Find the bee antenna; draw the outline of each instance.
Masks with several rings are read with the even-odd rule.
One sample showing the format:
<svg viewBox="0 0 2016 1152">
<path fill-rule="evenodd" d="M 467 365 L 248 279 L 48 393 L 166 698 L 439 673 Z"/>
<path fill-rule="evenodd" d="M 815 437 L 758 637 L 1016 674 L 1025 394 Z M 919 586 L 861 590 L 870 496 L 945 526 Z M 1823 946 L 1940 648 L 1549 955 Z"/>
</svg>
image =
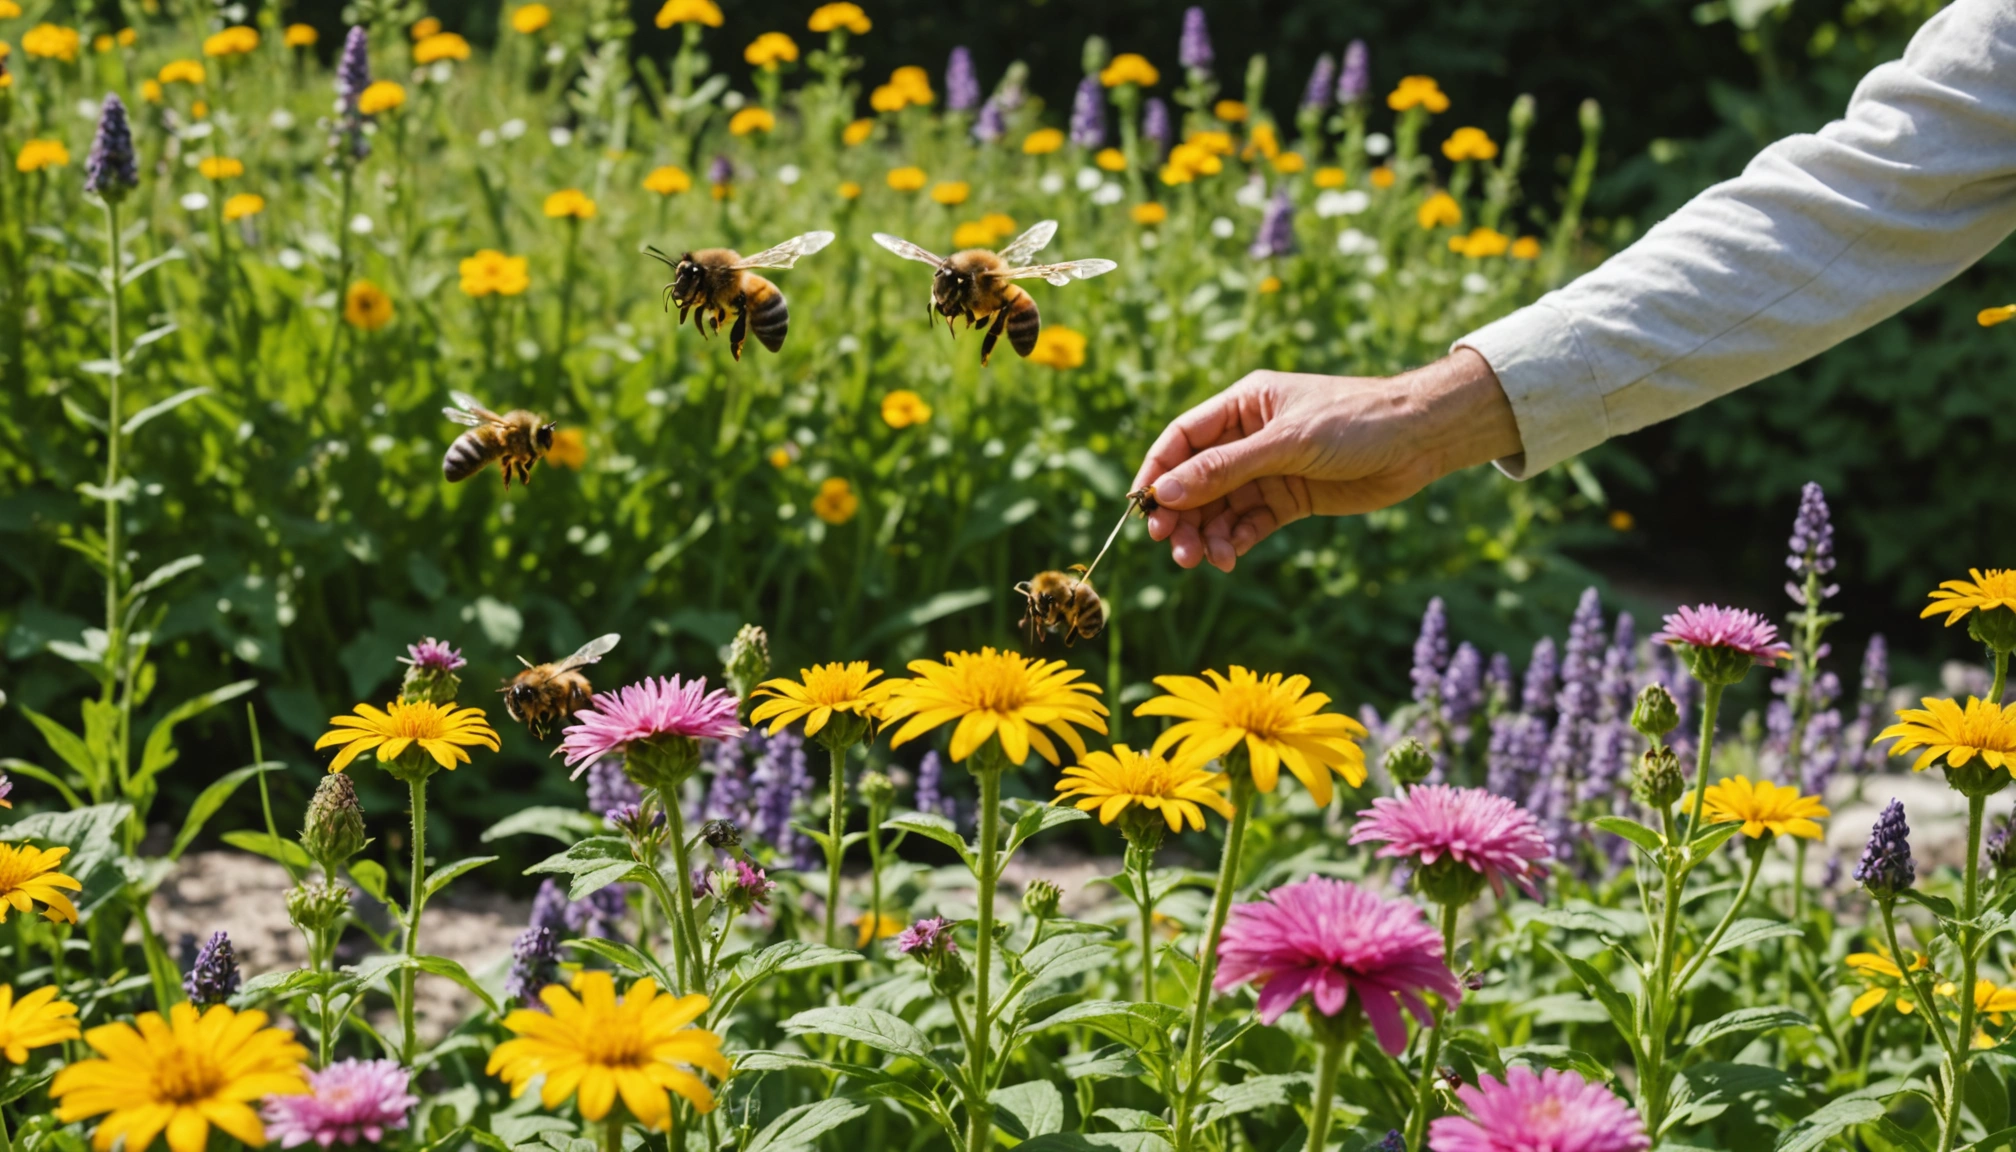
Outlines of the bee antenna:
<svg viewBox="0 0 2016 1152">
<path fill-rule="evenodd" d="M 640 248 L 640 252 L 672 267 L 676 268 L 678 263 L 654 245 L 647 243 Z"/>
<path fill-rule="evenodd" d="M 557 428 L 557 421 L 545 423 L 542 427 L 542 430 L 547 431 L 551 431 Z"/>
<path fill-rule="evenodd" d="M 529 670 L 536 666 L 521 656 L 515 656 L 525 668 Z"/>
</svg>

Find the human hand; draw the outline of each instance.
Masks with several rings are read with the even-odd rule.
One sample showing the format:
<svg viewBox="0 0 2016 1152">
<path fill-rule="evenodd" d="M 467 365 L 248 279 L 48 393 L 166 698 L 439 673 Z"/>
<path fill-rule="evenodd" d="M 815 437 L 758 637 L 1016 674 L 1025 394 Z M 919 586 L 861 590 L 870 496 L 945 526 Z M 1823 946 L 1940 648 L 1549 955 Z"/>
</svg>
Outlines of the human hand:
<svg viewBox="0 0 2016 1152">
<path fill-rule="evenodd" d="M 1184 569 L 1206 560 L 1227 573 L 1251 547 L 1291 522 L 1313 515 L 1351 515 L 1383 508 L 1404 499 L 1450 471 L 1518 453 L 1522 448 L 1512 409 L 1487 361 L 1472 349 L 1464 348 L 1422 369 L 1389 378 L 1336 377 L 1268 371 L 1254 372 L 1172 422 L 1148 453 L 1135 478 L 1134 489 L 1153 486 L 1158 509 L 1148 517 L 1151 538 L 1170 541 L 1172 557 Z"/>
</svg>

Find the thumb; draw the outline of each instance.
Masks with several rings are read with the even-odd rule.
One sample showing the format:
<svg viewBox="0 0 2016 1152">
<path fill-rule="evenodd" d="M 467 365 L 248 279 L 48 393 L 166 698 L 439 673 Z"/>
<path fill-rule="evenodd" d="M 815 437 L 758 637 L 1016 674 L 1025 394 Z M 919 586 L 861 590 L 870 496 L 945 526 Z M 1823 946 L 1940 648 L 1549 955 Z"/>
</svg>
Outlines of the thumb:
<svg viewBox="0 0 2016 1152">
<path fill-rule="evenodd" d="M 1275 438 L 1264 433 L 1203 450 L 1176 466 L 1153 482 L 1157 503 L 1181 510 L 1196 508 L 1228 495 L 1245 484 L 1278 471 L 1282 455 L 1280 442 Z"/>
</svg>

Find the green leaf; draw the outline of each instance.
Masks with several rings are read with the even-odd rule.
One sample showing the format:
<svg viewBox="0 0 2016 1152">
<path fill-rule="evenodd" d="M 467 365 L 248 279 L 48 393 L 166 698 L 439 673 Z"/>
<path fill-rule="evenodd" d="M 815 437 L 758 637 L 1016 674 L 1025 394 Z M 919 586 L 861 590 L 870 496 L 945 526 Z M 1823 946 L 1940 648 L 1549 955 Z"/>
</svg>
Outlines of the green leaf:
<svg viewBox="0 0 2016 1152">
<path fill-rule="evenodd" d="M 1039 805 L 1023 813 L 1016 819 L 1002 857 L 1004 862 L 1015 853 L 1018 848 L 1031 837 L 1048 829 L 1092 819 L 1090 813 L 1073 808 Z"/>
<path fill-rule="evenodd" d="M 1689 867 L 1696 866 L 1706 859 L 1729 839 L 1742 829 L 1739 822 L 1728 822 L 1707 827 L 1689 848 Z"/>
<path fill-rule="evenodd" d="M 997 1121 L 1002 1129 L 1019 1140 L 1062 1132 L 1065 1115 L 1064 1100 L 1057 1087 L 1047 1080 L 1032 1080 L 993 1091 L 988 1097 L 996 1109 Z"/>
<path fill-rule="evenodd" d="M 257 680 L 245 679 L 218 688 L 183 702 L 158 720 L 150 730 L 143 751 L 139 768 L 135 775 L 134 784 L 142 784 L 157 773 L 175 763 L 179 756 L 173 745 L 173 732 L 177 725 L 211 708 L 244 695 L 257 686 Z"/>
<path fill-rule="evenodd" d="M 1591 1082 L 1606 1083 L 1615 1078 L 1615 1072 L 1607 1063 L 1590 1054 L 1560 1045 L 1523 1045 L 1503 1048 L 1499 1053 L 1505 1065 L 1521 1064 L 1544 1069 L 1574 1070 Z"/>
<path fill-rule="evenodd" d="M 357 860 L 346 865 L 346 869 L 351 879 L 358 884 L 359 888 L 381 903 L 390 903 L 386 890 L 388 876 L 382 865 L 370 860 Z"/>
<path fill-rule="evenodd" d="M 14 758 L 0 758 L 0 771 L 15 776 L 38 780 L 56 789 L 73 809 L 85 806 L 83 799 L 64 781 L 54 773 L 37 765 Z"/>
<path fill-rule="evenodd" d="M 1112 946 L 1106 942 L 1074 934 L 1047 938 L 1022 956 L 1021 964 L 1033 983 L 1061 980 L 1081 973 L 1103 969 L 1111 963 L 1114 953 Z"/>
<path fill-rule="evenodd" d="M 136 412 L 126 420 L 121 429 L 124 434 L 130 436 L 150 421 L 210 392 L 208 387 L 196 387 L 183 390 Z"/>
<path fill-rule="evenodd" d="M 313 991 L 334 986 L 338 979 L 332 973 L 303 969 L 264 973 L 246 980 L 237 992 L 230 997 L 231 1006 L 240 1010 L 258 1005 L 268 1000 L 284 1000 L 298 993 Z"/>
<path fill-rule="evenodd" d="M 492 825 L 481 834 L 480 841 L 487 843 L 500 838 L 524 834 L 543 835 L 569 845 L 603 830 L 603 823 L 587 813 L 576 809 L 551 806 L 537 806 L 516 812 Z"/>
<path fill-rule="evenodd" d="M 613 883 L 639 878 L 643 871 L 631 855 L 628 844 L 616 836 L 597 836 L 583 840 L 527 869 L 526 874 L 554 873 L 572 876 L 569 900 L 579 900 Z"/>
<path fill-rule="evenodd" d="M 621 969 L 655 979 L 662 989 L 670 991 L 676 987 L 676 982 L 657 959 L 626 943 L 614 940 L 589 938 L 565 940 L 567 947 L 601 957 Z"/>
<path fill-rule="evenodd" d="M 784 1021 L 783 1026 L 789 1035 L 826 1035 L 859 1042 L 896 1056 L 905 1056 L 927 1062 L 931 1059 L 931 1044 L 925 1035 L 913 1025 L 895 1015 L 875 1009 L 856 1006 L 829 1006 L 800 1012 Z"/>
<path fill-rule="evenodd" d="M 201 832 L 208 819 L 218 811 L 239 786 L 256 775 L 284 767 L 279 761 L 268 761 L 233 770 L 204 789 L 193 803 L 168 853 L 168 859 L 177 861 Z"/>
<path fill-rule="evenodd" d="M 1168 1152 L 1171 1146 L 1168 1141 L 1156 1134 L 1144 1132 L 1093 1133 L 1059 1132 L 1030 1139 L 1017 1147 L 1017 1152 Z"/>
<path fill-rule="evenodd" d="M 1198 1115 L 1198 1123 L 1208 1125 L 1228 1117 L 1268 1107 L 1291 1104 L 1295 1095 L 1308 1090 L 1312 1078 L 1306 1072 L 1274 1075 L 1253 1075 L 1238 1083 L 1216 1087 L 1210 1092 L 1211 1102 L 1204 1105 Z"/>
<path fill-rule="evenodd" d="M 11 1076 L 0 1079 L 0 1106 L 11 1104 L 44 1088 L 54 1079 L 55 1070 L 44 1074 L 29 1076 Z"/>
<path fill-rule="evenodd" d="M 792 940 L 771 945 L 743 959 L 736 965 L 735 972 L 746 983 L 751 983 L 778 972 L 800 971 L 863 959 L 860 953 L 812 942 Z"/>
<path fill-rule="evenodd" d="M 205 559 L 200 555 L 187 555 L 160 566 L 129 589 L 126 594 L 129 602 L 158 588 L 182 573 L 201 566 Z"/>
<path fill-rule="evenodd" d="M 1131 1048 L 1137 1053 L 1153 1053 L 1167 1050 L 1170 1030 L 1182 1017 L 1181 1011 L 1167 1005 L 1094 1000 L 1074 1005 L 1037 1023 L 1032 1030 L 1041 1031 L 1067 1025 L 1078 1025 L 1091 1028 Z"/>
<path fill-rule="evenodd" d="M 781 1114 L 759 1131 L 747 1146 L 744 1152 L 772 1152 L 810 1147 L 822 1135 L 866 1113 L 870 1106 L 863 1102 L 845 1097 L 832 1097 L 793 1108 Z"/>
<path fill-rule="evenodd" d="M 1979 1141 L 1965 1147 L 1965 1152 L 2016 1152 L 2016 1127 L 2008 1127 L 1991 1133 Z"/>
<path fill-rule="evenodd" d="M 977 866 L 977 854 L 958 833 L 951 820 L 935 814 L 911 812 L 895 817 L 882 824 L 885 830 L 902 831 L 929 839 L 954 849 L 970 869 Z"/>
<path fill-rule="evenodd" d="M 423 889 L 423 898 L 430 899 L 456 879 L 486 864 L 496 861 L 500 857 L 492 856 L 467 858 L 457 861 L 438 870 L 427 877 Z"/>
<path fill-rule="evenodd" d="M 25 705 L 17 705 L 18 709 L 37 728 L 52 751 L 86 782 L 87 790 L 95 795 L 102 792 L 105 782 L 100 763 L 91 754 L 84 740 L 59 722 Z"/>
<path fill-rule="evenodd" d="M 1572 971 L 1588 992 L 1601 1003 L 1613 1023 L 1627 1040 L 1635 1045 L 1637 1038 L 1635 1016 L 1630 1001 L 1611 984 L 1607 977 L 1586 961 L 1571 956 L 1548 943 L 1548 948 Z"/>
<path fill-rule="evenodd" d="M 1718 955 L 1770 939 L 1802 935 L 1796 926 L 1781 922 L 1759 918 L 1744 918 L 1733 923 L 1713 950 L 1711 955 Z"/>
<path fill-rule="evenodd" d="M 428 955 L 409 957 L 401 955 L 380 955 L 341 970 L 355 976 L 360 984 L 366 987 L 394 971 L 412 969 L 448 979 L 475 995 L 493 1016 L 502 1014 L 502 1009 L 494 997 L 457 962 L 447 957 Z"/>
<path fill-rule="evenodd" d="M 1783 1133 L 1774 1147 L 1774 1152 L 1816 1152 L 1836 1136 L 1854 1126 L 1877 1121 L 1885 1115 L 1886 1109 L 1882 1102 L 1864 1098 L 1844 1097 L 1835 1100 L 1817 1110 Z"/>
<path fill-rule="evenodd" d="M 1949 899 L 1912 888 L 1899 893 L 1899 897 L 1920 905 L 1943 919 L 1949 920 L 1957 918 L 1960 913 Z"/>
<path fill-rule="evenodd" d="M 1727 1036 L 1792 1027 L 1812 1027 L 1813 1021 L 1803 1013 L 1785 1007 L 1751 1007 L 1734 1010 L 1717 1019 L 1698 1025 L 1688 1032 L 1683 1043 L 1687 1047 L 1699 1046 Z"/>
<path fill-rule="evenodd" d="M 992 601 L 995 594 L 988 588 L 974 588 L 965 590 L 940 592 L 921 603 L 887 617 L 854 642 L 855 649 L 868 650 L 881 641 L 925 626 L 942 618 Z"/>
<path fill-rule="evenodd" d="M 1626 839 L 1647 853 L 1655 855 L 1665 848 L 1664 838 L 1659 832 L 1636 821 L 1622 816 L 1606 815 L 1590 821 L 1593 826 Z"/>
<path fill-rule="evenodd" d="M 1991 1059 L 1977 1059 L 1970 1065 L 1962 1085 L 1965 1104 L 1986 1129 L 1993 1131 L 2007 1126 L 2010 1120 L 2007 1088 L 2001 1074 Z"/>
<path fill-rule="evenodd" d="M 537 1143 L 544 1133 L 570 1133 L 576 1130 L 576 1124 L 541 1112 L 518 1116 L 495 1116 L 490 1123 L 491 1133 L 475 1132 L 470 1135 L 481 1143 L 483 1135 L 492 1135 L 508 1151 Z"/>
<path fill-rule="evenodd" d="M 293 841 L 273 836 L 263 831 L 235 830 L 223 834 L 221 839 L 230 846 L 266 857 L 303 872 L 311 868 L 313 863 L 306 851 Z"/>
</svg>

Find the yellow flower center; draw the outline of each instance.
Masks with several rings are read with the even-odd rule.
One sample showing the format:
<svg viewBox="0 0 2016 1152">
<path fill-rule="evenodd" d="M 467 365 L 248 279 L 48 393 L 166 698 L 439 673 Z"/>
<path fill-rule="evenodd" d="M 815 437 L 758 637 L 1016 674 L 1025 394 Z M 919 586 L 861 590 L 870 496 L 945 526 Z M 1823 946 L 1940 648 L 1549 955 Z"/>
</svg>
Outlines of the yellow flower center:
<svg viewBox="0 0 2016 1152">
<path fill-rule="evenodd" d="M 0 844 L 0 893 L 20 887 L 42 873 L 45 869 L 29 864 L 30 858 L 28 853 L 12 846 Z"/>
<path fill-rule="evenodd" d="M 224 1087 L 227 1079 L 205 1052 L 189 1049 L 176 1042 L 156 1058 L 151 1071 L 151 1097 L 156 1101 L 181 1105 L 194 1105 L 212 1098 Z"/>
<path fill-rule="evenodd" d="M 965 663 L 959 683 L 959 693 L 965 696 L 969 710 L 1005 713 L 1016 712 L 1028 703 L 1030 682 L 1027 669 L 1020 657 L 1005 652 L 987 651 Z"/>
<path fill-rule="evenodd" d="M 1279 684 L 1262 681 L 1234 681 L 1219 688 L 1219 703 L 1223 723 L 1229 727 L 1241 728 L 1265 740 L 1276 739 L 1292 725 L 1294 697 L 1281 691 Z"/>
<path fill-rule="evenodd" d="M 611 1068 L 645 1068 L 656 1062 L 652 1056 L 650 1039 L 634 1025 L 627 1014 L 617 1014 L 597 1021 L 598 1027 L 583 1030 L 580 1037 L 582 1058 L 586 1063 Z"/>
</svg>

